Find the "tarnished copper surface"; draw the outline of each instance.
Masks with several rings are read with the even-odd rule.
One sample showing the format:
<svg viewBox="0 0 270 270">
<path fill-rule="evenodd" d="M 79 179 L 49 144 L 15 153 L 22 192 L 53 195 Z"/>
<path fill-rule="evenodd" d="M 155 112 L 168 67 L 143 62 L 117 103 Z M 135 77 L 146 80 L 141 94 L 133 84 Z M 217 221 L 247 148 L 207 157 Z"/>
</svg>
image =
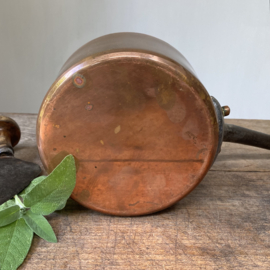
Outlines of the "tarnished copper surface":
<svg viewBox="0 0 270 270">
<path fill-rule="evenodd" d="M 61 75 L 52 86 L 44 100 L 40 110 L 37 126 L 37 142 L 43 164 L 49 173 L 69 152 L 75 156 L 77 167 L 77 182 L 72 198 L 87 207 L 109 214 L 125 216 L 141 215 L 159 211 L 175 203 L 189 193 L 203 178 L 209 169 L 216 153 L 218 141 L 218 127 L 214 109 L 209 95 L 197 78 L 177 63 L 165 57 L 149 52 L 131 50 L 123 51 L 116 50 L 104 52 L 81 60 Z"/>
</svg>

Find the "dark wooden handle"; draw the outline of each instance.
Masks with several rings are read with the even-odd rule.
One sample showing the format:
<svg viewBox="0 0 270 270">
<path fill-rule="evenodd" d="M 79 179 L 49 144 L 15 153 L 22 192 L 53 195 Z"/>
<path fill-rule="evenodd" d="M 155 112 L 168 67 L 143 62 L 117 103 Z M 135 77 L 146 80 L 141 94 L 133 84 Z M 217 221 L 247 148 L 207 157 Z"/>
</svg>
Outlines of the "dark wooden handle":
<svg viewBox="0 0 270 270">
<path fill-rule="evenodd" d="M 18 144 L 21 134 L 20 129 L 17 123 L 12 119 L 8 117 L 2 116 L 0 114 L 0 155 L 3 155 L 4 153 L 9 154 L 13 154 L 13 147 Z"/>
</svg>

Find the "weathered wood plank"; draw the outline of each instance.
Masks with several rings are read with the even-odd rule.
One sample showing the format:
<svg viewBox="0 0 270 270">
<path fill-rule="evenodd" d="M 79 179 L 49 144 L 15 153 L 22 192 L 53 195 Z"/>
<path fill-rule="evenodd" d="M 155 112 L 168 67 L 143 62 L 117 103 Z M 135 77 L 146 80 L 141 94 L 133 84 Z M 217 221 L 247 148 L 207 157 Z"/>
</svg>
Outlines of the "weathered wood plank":
<svg viewBox="0 0 270 270">
<path fill-rule="evenodd" d="M 266 150 L 226 143 L 218 159 L 200 185 L 188 196 L 170 208 L 157 214 L 141 217 L 120 217 L 108 216 L 85 208 L 70 199 L 65 209 L 47 217 L 58 237 L 58 244 L 48 243 L 38 237 L 34 238 L 33 244 L 25 262 L 19 269 L 89 269 L 128 270 L 149 269 L 168 270 L 185 269 L 190 270 L 209 269 L 270 269 L 270 153 Z M 22 130 L 22 140 L 16 148 L 16 156 L 23 159 L 40 163 L 35 143 L 35 125 L 36 115 L 7 114 L 18 122 Z M 270 134 L 270 121 L 227 120 L 228 122 L 265 132 Z"/>
<path fill-rule="evenodd" d="M 75 202 L 70 200 L 66 209 L 48 217 L 58 237 L 59 244 L 50 244 L 36 237 L 27 260 L 21 269 L 31 269 L 41 264 L 44 268 L 59 269 L 197 269 L 252 269 L 257 267 L 261 269 L 270 269 L 270 224 L 269 173 L 219 172 L 210 172 L 194 192 L 171 208 L 154 215 L 139 217 L 125 218 L 108 216 L 83 208 Z"/>
</svg>

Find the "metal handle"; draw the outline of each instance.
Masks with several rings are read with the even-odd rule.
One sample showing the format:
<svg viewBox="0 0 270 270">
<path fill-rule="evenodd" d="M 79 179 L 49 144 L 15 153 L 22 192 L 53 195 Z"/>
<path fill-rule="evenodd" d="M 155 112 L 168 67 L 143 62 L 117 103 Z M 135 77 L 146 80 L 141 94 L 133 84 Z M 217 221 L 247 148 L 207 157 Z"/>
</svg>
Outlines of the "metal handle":
<svg viewBox="0 0 270 270">
<path fill-rule="evenodd" d="M 259 132 L 245 128 L 239 126 L 228 124 L 224 124 L 224 132 L 223 141 L 228 142 L 236 143 L 253 146 L 270 150 L 270 135 Z"/>
<path fill-rule="evenodd" d="M 218 101 L 213 97 L 212 98 L 213 104 L 215 109 L 219 127 L 219 143 L 215 158 L 215 160 L 221 149 L 222 141 L 236 143 L 253 146 L 270 150 L 270 135 L 259 132 L 238 126 L 224 123 L 224 117 L 230 115 L 230 109 L 227 105 L 222 107 Z"/>
<path fill-rule="evenodd" d="M 2 116 L 0 114 L 0 156 L 13 155 L 14 154 L 13 147 L 18 144 L 21 134 L 20 129 L 17 123 L 12 119 L 8 117 Z"/>
</svg>

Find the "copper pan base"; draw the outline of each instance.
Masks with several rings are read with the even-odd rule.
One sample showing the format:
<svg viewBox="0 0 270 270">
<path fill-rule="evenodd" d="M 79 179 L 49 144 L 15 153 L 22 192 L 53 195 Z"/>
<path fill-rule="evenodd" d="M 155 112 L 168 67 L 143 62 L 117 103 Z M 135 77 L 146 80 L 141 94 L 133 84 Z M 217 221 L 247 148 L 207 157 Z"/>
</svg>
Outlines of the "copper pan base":
<svg viewBox="0 0 270 270">
<path fill-rule="evenodd" d="M 216 153 L 218 142 L 218 127 L 213 105 L 210 96 L 197 78 L 179 64 L 163 56 L 140 50 L 116 51 L 103 52 L 81 60 L 66 71 L 55 81 L 44 100 L 39 115 L 37 129 L 37 140 L 41 159 L 48 172 L 52 171 L 67 154 L 74 154 L 77 166 L 77 182 L 72 198 L 87 207 L 108 214 L 124 216 L 132 216 L 148 214 L 167 208 L 185 196 L 197 186 L 209 169 Z"/>
</svg>

